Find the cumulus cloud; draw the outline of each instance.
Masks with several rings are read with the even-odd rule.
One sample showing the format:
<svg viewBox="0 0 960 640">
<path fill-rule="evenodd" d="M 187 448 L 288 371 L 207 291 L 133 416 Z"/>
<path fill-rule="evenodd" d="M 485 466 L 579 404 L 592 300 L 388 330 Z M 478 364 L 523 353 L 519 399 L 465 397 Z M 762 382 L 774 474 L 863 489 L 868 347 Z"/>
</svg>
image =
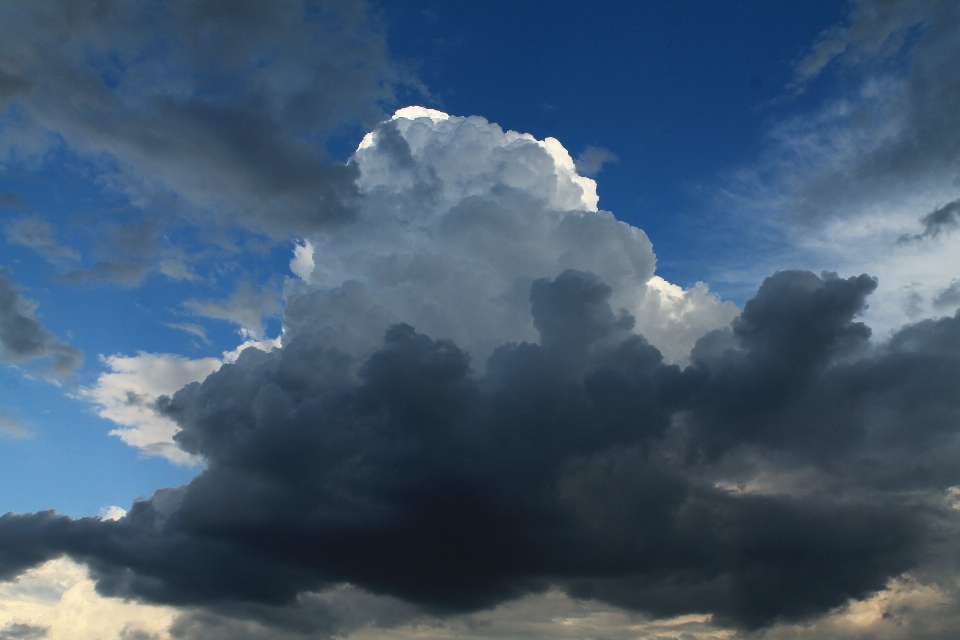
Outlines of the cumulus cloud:
<svg viewBox="0 0 960 640">
<path fill-rule="evenodd" d="M 174 445 L 173 436 L 179 429 L 174 422 L 156 412 L 155 403 L 159 397 L 173 393 L 188 383 L 203 379 L 223 363 L 217 357 L 193 360 L 173 354 L 140 353 L 135 356 L 112 355 L 101 359 L 110 370 L 100 375 L 92 387 L 81 389 L 81 396 L 97 406 L 97 414 L 121 426 L 110 433 L 149 455 L 158 455 L 180 464 L 194 464 L 199 461 Z"/>
<path fill-rule="evenodd" d="M 9 271 L 0 268 L 0 363 L 15 364 L 41 359 L 48 360 L 40 369 L 44 374 L 56 379 L 64 379 L 70 377 L 83 360 L 83 352 L 57 340 L 55 336 L 43 326 L 35 316 L 36 305 L 22 296 Z"/>
<path fill-rule="evenodd" d="M 161 456 L 177 464 L 198 464 L 200 459 L 186 453 L 175 444 L 174 437 L 179 430 L 177 424 L 157 410 L 157 402 L 161 397 L 168 396 L 190 383 L 202 380 L 225 363 L 235 362 L 243 350 L 253 348 L 268 352 L 280 346 L 280 339 L 247 340 L 231 351 L 224 353 L 222 358 L 210 358 L 192 359 L 169 353 L 149 353 L 141 352 L 134 356 L 114 355 L 100 358 L 109 371 L 100 374 L 93 386 L 80 388 L 80 396 L 95 406 L 99 416 L 120 426 L 109 433 L 148 456 Z"/>
<path fill-rule="evenodd" d="M 905 571 L 926 571 L 930 581 L 953 547 L 940 536 L 959 524 L 949 496 L 960 480 L 956 385 L 960 378 L 960 316 L 911 324 L 879 347 L 870 347 L 870 329 L 856 319 L 877 283 L 871 278 L 783 271 L 767 279 L 731 325 L 701 337 L 686 368 L 666 364 L 658 350 L 633 332 L 634 318 L 610 305 L 614 290 L 595 274 L 568 270 L 531 283 L 528 298 L 538 341 L 500 344 L 481 368 L 454 342 L 434 339 L 403 323 L 392 326 L 375 352 L 360 359 L 329 344 L 322 330 L 285 335 L 283 348 L 267 352 L 247 348 L 235 361 L 158 403 L 182 430 L 173 437 L 185 453 L 205 458 L 207 468 L 186 487 L 160 490 L 116 521 L 72 519 L 50 512 L 0 517 L 0 573 L 8 578 L 62 553 L 87 564 L 101 594 L 164 604 L 201 606 L 214 614 L 282 627 L 296 619 L 322 635 L 337 629 L 303 621 L 301 597 L 346 583 L 432 614 L 460 615 L 549 589 L 662 618 L 695 613 L 744 629 L 801 623 L 880 592 Z"/>
<path fill-rule="evenodd" d="M 46 640 L 171 640 L 167 631 L 178 613 L 174 609 L 105 598 L 96 593 L 94 584 L 83 566 L 64 558 L 47 563 L 22 575 L 17 582 L 0 583 L 0 637 L 5 640 L 42 638 Z"/>
<path fill-rule="evenodd" d="M 294 251 L 294 256 L 290 263 L 290 270 L 299 278 L 303 280 L 309 280 L 315 266 L 313 255 L 314 247 L 308 240 L 295 244 Z"/>
<path fill-rule="evenodd" d="M 219 0 L 182 1 L 148 4 L 124 0 L 96 3 L 8 0 L 0 33 L 5 52 L 0 64 L 0 105 L 3 127 L 0 136 L 0 161 L 7 165 L 39 160 L 50 147 L 62 141 L 68 149 L 91 161 L 105 183 L 141 207 L 171 195 L 183 216 L 243 224 L 276 237 L 352 220 L 355 172 L 352 167 L 328 161 L 324 143 L 342 122 L 374 122 L 379 114 L 378 101 L 389 98 L 391 84 L 399 78 L 388 60 L 383 38 L 368 20 L 364 3 L 352 0 L 225 3 Z"/>
<path fill-rule="evenodd" d="M 534 280 L 573 268 L 597 273 L 612 289 L 612 305 L 637 317 L 638 329 L 673 361 L 684 362 L 697 337 L 705 331 L 725 325 L 738 313 L 735 307 L 712 297 L 704 284 L 685 291 L 654 277 L 655 256 L 646 233 L 599 209 L 595 181 L 578 173 L 574 161 L 558 140 L 506 131 L 480 117 L 456 117 L 421 107 L 407 107 L 366 136 L 351 161 L 360 174 L 357 224 L 311 235 L 312 264 L 306 284 L 290 290 L 283 329 L 295 335 L 306 322 L 316 329 L 318 315 L 325 317 L 325 329 L 340 348 L 349 343 L 360 353 L 375 348 L 389 324 L 404 321 L 435 337 L 451 339 L 469 351 L 480 364 L 503 341 L 534 341 L 537 335 L 529 311 L 528 291 Z"/>
</svg>

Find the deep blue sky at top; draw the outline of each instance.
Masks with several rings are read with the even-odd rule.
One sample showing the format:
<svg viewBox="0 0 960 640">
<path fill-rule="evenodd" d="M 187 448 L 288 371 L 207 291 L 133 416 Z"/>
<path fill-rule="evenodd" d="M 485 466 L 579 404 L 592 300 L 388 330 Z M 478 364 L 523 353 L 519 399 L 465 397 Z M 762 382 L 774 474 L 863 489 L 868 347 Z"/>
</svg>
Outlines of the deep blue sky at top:
<svg viewBox="0 0 960 640">
<path fill-rule="evenodd" d="M 708 278 L 701 254 L 720 250 L 695 189 L 756 156 L 771 121 L 816 102 L 837 78 L 823 77 L 803 95 L 770 108 L 768 101 L 783 95 L 793 73 L 792 63 L 805 54 L 820 32 L 844 19 L 847 4 L 836 0 L 776 2 L 445 2 L 433 0 L 401 0 L 377 4 L 393 56 L 410 66 L 434 97 L 429 105 L 456 115 L 480 115 L 508 129 L 558 138 L 575 158 L 588 145 L 607 148 L 618 156 L 620 162 L 606 165 L 597 178 L 601 207 L 648 232 L 658 256 L 658 272 L 668 280 L 686 286 Z"/>
<path fill-rule="evenodd" d="M 793 74 L 792 63 L 804 54 L 821 31 L 845 19 L 845 2 L 453 2 L 403 0 L 372 3 L 371 9 L 386 35 L 391 56 L 423 84 L 424 92 L 400 89 L 394 107 L 420 103 L 456 115 L 480 115 L 504 128 L 558 139 L 575 157 L 589 146 L 606 147 L 620 158 L 597 175 L 600 207 L 647 231 L 658 257 L 658 273 L 683 287 L 702 279 L 727 298 L 730 294 L 712 282 L 708 268 L 723 259 L 722 222 L 698 194 L 698 185 L 708 187 L 724 172 L 756 159 L 771 124 L 817 103 L 839 76 L 821 76 L 806 94 L 771 107 L 764 104 L 781 95 Z M 115 425 L 97 417 L 88 403 L 64 396 L 64 390 L 10 371 L 1 371 L 0 406 L 26 420 L 36 434 L 32 439 L 5 440 L 0 451 L 0 513 L 52 507 L 79 516 L 113 504 L 124 505 L 158 487 L 185 483 L 198 469 L 177 468 L 160 458 L 143 459 L 137 451 L 106 435 Z M 111 284 L 68 285 L 58 281 L 52 268 L 31 250 L 4 243 L 2 265 L 10 268 L 52 332 L 87 353 L 78 383 L 89 386 L 104 368 L 97 355 L 173 352 L 192 357 L 216 356 L 238 344 L 235 327 L 219 320 L 204 320 L 210 341 L 202 344 L 169 325 L 190 320 L 179 307 L 185 299 L 227 298 L 234 289 L 237 273 L 257 284 L 274 284 L 288 271 L 292 245 L 285 242 L 257 254 L 247 252 L 231 276 L 194 283 L 148 275 L 142 286 L 130 288 Z M 86 221 L 106 210 L 141 213 L 101 184 L 83 160 L 60 148 L 39 169 L 0 174 L 0 191 L 13 190 L 24 197 L 23 213 L 47 218 L 65 234 L 96 246 L 98 239 L 84 236 Z M 352 129 L 331 142 L 332 154 L 341 161 L 350 156 L 365 130 Z M 266 335 L 277 336 L 280 319 L 270 318 Z M 233 258 L 214 255 L 209 262 L 228 265 Z M 195 238 L 174 238 L 181 246 L 191 247 Z"/>
</svg>

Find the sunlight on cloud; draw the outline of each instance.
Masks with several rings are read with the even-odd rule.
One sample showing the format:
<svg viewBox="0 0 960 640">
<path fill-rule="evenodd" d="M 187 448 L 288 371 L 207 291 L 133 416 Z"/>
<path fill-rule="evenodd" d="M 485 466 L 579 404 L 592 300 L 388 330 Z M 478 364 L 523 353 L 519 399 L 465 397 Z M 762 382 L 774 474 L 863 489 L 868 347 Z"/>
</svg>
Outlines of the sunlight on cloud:
<svg viewBox="0 0 960 640">
<path fill-rule="evenodd" d="M 720 302 L 702 282 L 686 291 L 653 275 L 656 259 L 646 233 L 597 208 L 596 181 L 578 174 L 573 159 L 559 141 L 505 130 L 479 116 L 458 117 L 419 107 L 405 107 L 365 137 L 352 159 L 360 171 L 359 222 L 318 233 L 296 248 L 291 268 L 297 273 L 308 273 L 302 247 L 313 247 L 308 283 L 288 295 L 284 327 L 294 331 L 305 319 L 323 317 L 341 347 L 359 355 L 376 346 L 388 325 L 403 320 L 432 336 L 449 338 L 470 351 L 478 367 L 501 341 L 536 341 L 536 334 L 529 315 L 528 289 L 533 280 L 572 268 L 596 273 L 613 288 L 613 308 L 624 308 L 638 319 L 637 330 L 662 350 L 670 361 L 686 362 L 695 340 L 705 332 L 725 325 L 738 313 L 734 304 Z"/>
<path fill-rule="evenodd" d="M 27 572 L 16 582 L 0 584 L 0 632 L 15 628 L 25 635 L 28 630 L 50 640 L 125 640 L 142 637 L 155 640 L 242 637 L 254 640 L 299 638 L 316 639 L 331 637 L 326 633 L 306 633 L 209 615 L 198 617 L 171 607 L 144 604 L 98 595 L 85 567 L 67 559 L 57 559 Z M 592 600 L 576 600 L 554 589 L 542 594 L 530 595 L 479 613 L 442 618 L 420 615 L 390 625 L 388 615 L 378 624 L 366 624 L 334 636 L 346 640 L 483 640 L 525 638 L 531 640 L 601 638 L 612 640 L 662 640 L 669 638 L 688 640 L 723 640 L 747 637 L 712 623 L 709 615 L 691 615 L 655 620 Z M 918 637 L 948 639 L 959 618 L 951 596 L 936 586 L 923 584 L 908 575 L 891 580 L 885 588 L 866 600 L 853 600 L 838 609 L 804 624 L 780 624 L 751 636 L 760 640 L 800 640 L 810 638 L 873 638 L 877 640 L 911 640 Z M 373 604 L 371 597 L 355 591 L 339 589 L 325 594 L 308 594 L 304 600 L 333 606 L 343 612 Z"/>
<path fill-rule="evenodd" d="M 100 374 L 94 386 L 80 389 L 81 397 L 96 406 L 98 415 L 122 426 L 109 432 L 129 445 L 141 450 L 144 454 L 161 456 L 177 464 L 197 464 L 201 460 L 182 451 L 171 438 L 180 430 L 174 421 L 160 414 L 156 409 L 156 402 L 162 396 L 170 396 L 189 383 L 201 381 L 224 364 L 235 362 L 243 350 L 250 348 L 269 351 L 280 346 L 280 338 L 245 341 L 235 349 L 224 353 L 222 358 L 191 359 L 177 354 L 141 352 L 135 356 L 101 356 L 101 361 L 110 371 Z"/>
<path fill-rule="evenodd" d="M 177 610 L 170 607 L 141 604 L 102 596 L 97 593 L 85 567 L 67 559 L 57 559 L 26 572 L 15 582 L 0 582 L 0 631 L 19 628 L 24 634 L 33 628 L 38 635 L 25 637 L 41 637 L 47 640 L 125 640 L 129 638 L 148 638 L 162 640 L 171 638 L 167 631 L 177 614 Z M 12 639 L 20 636 L 6 635 Z"/>
<path fill-rule="evenodd" d="M 99 376 L 94 386 L 81 390 L 81 397 L 97 406 L 98 415 L 124 427 L 109 432 L 129 445 L 139 449 L 148 455 L 159 455 L 179 464 L 196 464 L 198 460 L 180 450 L 172 441 L 172 437 L 179 429 L 172 420 L 158 414 L 154 407 L 159 396 L 172 394 L 187 384 L 202 379 L 221 365 L 221 360 L 214 358 L 194 360 L 174 354 L 153 354 L 141 352 L 135 356 L 101 356 L 101 361 L 110 371 Z"/>
</svg>

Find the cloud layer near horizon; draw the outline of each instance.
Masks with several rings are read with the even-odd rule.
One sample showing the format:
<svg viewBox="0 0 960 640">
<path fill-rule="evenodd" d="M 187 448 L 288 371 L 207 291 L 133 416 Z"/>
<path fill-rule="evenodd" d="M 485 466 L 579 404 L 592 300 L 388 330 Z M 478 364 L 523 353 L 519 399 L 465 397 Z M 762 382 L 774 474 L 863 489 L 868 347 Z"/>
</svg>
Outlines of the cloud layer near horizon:
<svg viewBox="0 0 960 640">
<path fill-rule="evenodd" d="M 960 379 L 960 317 L 907 326 L 889 342 L 871 351 L 868 328 L 854 320 L 876 284 L 870 279 L 783 271 L 768 279 L 731 327 L 702 337 L 687 368 L 664 364 L 658 351 L 632 332 L 633 319 L 610 308 L 611 289 L 595 275 L 571 270 L 532 283 L 530 299 L 540 344 L 506 343 L 493 352 L 482 374 L 471 368 L 469 356 L 451 342 L 434 340 L 403 324 L 390 328 L 380 349 L 360 362 L 304 330 L 270 353 L 249 349 L 201 383 L 189 384 L 161 406 L 182 427 L 175 440 L 186 452 L 206 458 L 207 468 L 185 488 L 161 490 L 117 521 L 73 520 L 48 512 L 0 518 L 0 565 L 5 578 L 64 553 L 89 565 L 101 593 L 168 604 L 234 608 L 245 602 L 275 613 L 296 610 L 297 594 L 345 583 L 435 612 L 468 612 L 557 585 L 568 593 L 662 616 L 701 612 L 746 628 L 817 615 L 883 588 L 889 579 L 929 563 L 938 543 L 934 531 L 955 525 L 947 491 L 959 482 L 955 383 Z"/>
</svg>

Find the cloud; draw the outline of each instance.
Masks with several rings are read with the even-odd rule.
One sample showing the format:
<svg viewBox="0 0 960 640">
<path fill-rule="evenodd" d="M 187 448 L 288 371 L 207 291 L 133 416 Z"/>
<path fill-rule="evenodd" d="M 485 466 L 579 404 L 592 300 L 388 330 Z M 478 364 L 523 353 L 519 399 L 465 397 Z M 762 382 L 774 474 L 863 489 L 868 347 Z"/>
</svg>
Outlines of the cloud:
<svg viewBox="0 0 960 640">
<path fill-rule="evenodd" d="M 37 218 L 21 218 L 8 223 L 5 228 L 7 243 L 29 247 L 35 251 L 42 257 L 55 264 L 80 260 L 80 254 L 76 249 L 59 244 L 55 238 L 55 230 L 50 224 Z"/>
<path fill-rule="evenodd" d="M 45 564 L 22 575 L 17 582 L 0 583 L 0 628 L 8 632 L 12 629 L 24 634 L 3 636 L 0 631 L 0 638 L 43 638 L 47 640 L 171 640 L 167 631 L 177 614 L 172 608 L 154 606 L 106 598 L 97 594 L 85 568 L 65 558 Z"/>
<path fill-rule="evenodd" d="M 173 354 L 151 354 L 142 352 L 135 356 L 114 355 L 101 359 L 110 371 L 100 375 L 93 386 L 81 390 L 81 395 L 96 406 L 98 415 L 123 427 L 110 432 L 126 443 L 139 449 L 148 455 L 162 456 L 178 464 L 195 464 L 199 461 L 175 446 L 172 440 L 174 435 L 179 429 L 174 422 L 156 412 L 155 403 L 159 397 L 172 393 L 190 382 L 202 379 L 222 365 L 217 357 L 194 360 Z"/>
<path fill-rule="evenodd" d="M 247 340 L 232 351 L 225 352 L 222 358 L 191 359 L 175 354 L 141 352 L 134 356 L 114 355 L 100 358 L 109 370 L 100 374 L 92 386 L 80 389 L 80 396 L 95 406 L 98 415 L 121 426 L 110 433 L 149 456 L 161 456 L 176 464 L 196 465 L 200 462 L 199 458 L 187 454 L 175 444 L 174 437 L 180 427 L 157 410 L 157 402 L 161 397 L 173 394 L 187 384 L 202 380 L 225 363 L 233 363 L 245 349 L 252 348 L 267 352 L 280 346 L 280 339 L 270 340 Z"/>
<path fill-rule="evenodd" d="M 528 289 L 534 280 L 572 268 L 597 273 L 611 288 L 614 309 L 624 308 L 638 320 L 637 331 L 644 334 L 674 362 L 684 362 L 700 333 L 727 324 L 738 312 L 732 303 L 720 303 L 702 284 L 686 291 L 653 277 L 656 259 L 646 233 L 599 209 L 595 181 L 579 174 L 571 157 L 558 141 L 507 131 L 479 117 L 457 117 L 423 107 L 407 107 L 366 136 L 351 160 L 360 174 L 357 224 L 310 235 L 313 265 L 308 281 L 289 290 L 283 330 L 294 335 L 302 324 L 322 316 L 332 343 L 361 355 L 375 348 L 389 324 L 405 321 L 434 337 L 451 339 L 469 351 L 481 365 L 494 348 L 506 341 L 535 340 L 537 334 L 529 312 Z"/>
<path fill-rule="evenodd" d="M 954 70 L 960 62 L 960 13 L 955 2 L 859 0 L 851 4 L 847 21 L 825 30 L 808 55 L 796 63 L 796 81 L 789 91 L 816 88 L 831 92 L 808 108 L 790 96 L 770 108 L 772 124 L 768 130 L 766 149 L 755 162 L 727 174 L 713 202 L 714 235 L 739 248 L 708 264 L 710 284 L 722 291 L 755 282 L 784 265 L 812 270 L 867 271 L 878 277 L 881 284 L 865 317 L 881 337 L 920 317 L 934 317 L 939 311 L 926 303 L 917 306 L 915 294 L 930 302 L 960 267 L 960 237 L 950 231 L 954 219 L 952 203 L 960 199 L 960 152 L 952 141 L 960 127 L 956 104 L 960 98 L 960 83 Z M 790 111 L 777 111 L 787 104 L 794 106 Z"/>
<path fill-rule="evenodd" d="M 599 147 L 589 146 L 576 158 L 575 165 L 578 172 L 586 176 L 592 177 L 599 173 L 604 164 L 618 162 L 619 158 L 613 153 L 607 149 Z"/>
<path fill-rule="evenodd" d="M 25 423 L 17 417 L 0 410 L 0 437 L 7 436 L 5 437 L 21 438 L 30 437 L 30 432 Z"/>
<path fill-rule="evenodd" d="M 23 206 L 25 202 L 23 197 L 19 194 L 13 191 L 4 191 L 0 193 L 0 206 L 11 208 L 18 208 Z"/>
<path fill-rule="evenodd" d="M 35 317 L 34 312 L 36 305 L 21 296 L 19 289 L 12 279 L 12 275 L 8 270 L 0 269 L 0 362 L 8 364 L 17 364 L 40 359 L 49 359 L 40 370 L 54 379 L 68 379 L 82 362 L 83 352 L 57 340 Z"/>
<path fill-rule="evenodd" d="M 276 317 L 282 310 L 279 299 L 279 292 L 263 287 L 257 290 L 246 281 L 239 283 L 237 290 L 226 300 L 188 300 L 182 304 L 184 309 L 192 315 L 208 318 L 223 320 L 239 325 L 245 338 L 262 338 L 264 334 L 263 317 Z"/>
<path fill-rule="evenodd" d="M 933 301 L 934 308 L 939 309 L 960 307 L 960 280 L 955 279 L 951 281 L 950 285 L 938 293 L 936 297 Z"/>
<path fill-rule="evenodd" d="M 960 60 L 960 45 L 956 36 L 960 27 L 960 12 L 954 2 L 940 0 L 887 2 L 874 0 L 861 0 L 852 4 L 848 25 L 825 30 L 811 54 L 797 63 L 798 82 L 807 83 L 822 71 L 827 61 L 835 55 L 854 89 L 828 103 L 817 113 L 785 122 L 774 134 L 783 145 L 780 172 L 789 196 L 783 202 L 792 214 L 809 221 L 864 215 L 893 204 L 923 206 L 924 196 L 941 197 L 941 202 L 956 200 L 960 155 L 948 132 L 960 131 L 960 117 L 953 106 L 960 97 L 960 82 L 952 71 Z"/>
<path fill-rule="evenodd" d="M 956 200 L 936 209 L 928 214 L 922 217 L 920 221 L 924 228 L 922 233 L 910 236 L 906 235 L 902 235 L 898 240 L 900 244 L 911 241 L 918 241 L 930 238 L 937 238 L 943 232 L 956 228 L 960 223 L 957 219 L 957 213 L 960 212 L 960 200 Z"/>
<path fill-rule="evenodd" d="M 47 628 L 20 623 L 11 623 L 0 629 L 0 640 L 38 640 L 47 636 Z"/>
<path fill-rule="evenodd" d="M 53 0 L 9 3 L 0 32 L 6 54 L 0 72 L 0 100 L 5 128 L 0 140 L 0 161 L 10 165 L 39 158 L 58 141 L 92 163 L 104 183 L 144 209 L 171 194 L 184 215 L 197 224 L 238 223 L 278 238 L 348 221 L 354 218 L 355 170 L 329 159 L 324 144 L 342 123 L 373 122 L 379 117 L 378 101 L 390 98 L 392 84 L 400 80 L 386 53 L 384 39 L 367 16 L 365 4 L 353 0 L 222 3 L 218 0 L 150 4 L 122 1 L 77 6 Z"/>
<path fill-rule="evenodd" d="M 290 269 L 298 278 L 308 281 L 315 267 L 313 256 L 314 247 L 308 240 L 304 240 L 302 244 L 298 243 L 294 245 L 294 256 L 290 263 Z"/>
<path fill-rule="evenodd" d="M 200 339 L 205 344 L 210 344 L 210 341 L 207 336 L 206 329 L 201 325 L 194 323 L 163 323 L 163 325 L 192 335 Z"/>
<path fill-rule="evenodd" d="M 346 584 L 440 615 L 458 615 L 552 589 L 659 617 L 712 613 L 714 622 L 747 629 L 812 619 L 884 589 L 905 571 L 931 571 L 952 548 L 933 533 L 959 524 L 947 497 L 960 480 L 956 385 L 960 378 L 960 316 L 909 325 L 880 347 L 869 346 L 870 329 L 856 320 L 876 282 L 870 278 L 782 271 L 767 279 L 731 327 L 702 337 L 687 368 L 665 364 L 657 350 L 631 331 L 634 319 L 610 306 L 613 290 L 596 275 L 570 270 L 532 283 L 529 297 L 538 343 L 502 343 L 481 369 L 453 342 L 433 339 L 402 323 L 389 329 L 380 348 L 360 360 L 327 344 L 323 332 L 301 329 L 271 353 L 247 349 L 232 363 L 160 401 L 163 413 L 182 428 L 174 439 L 186 453 L 203 457 L 207 466 L 190 484 L 136 503 L 121 520 L 71 519 L 48 512 L 0 517 L 0 570 L 6 578 L 63 553 L 89 566 L 100 594 L 191 607 L 280 626 L 298 616 L 300 595 Z"/>
</svg>

